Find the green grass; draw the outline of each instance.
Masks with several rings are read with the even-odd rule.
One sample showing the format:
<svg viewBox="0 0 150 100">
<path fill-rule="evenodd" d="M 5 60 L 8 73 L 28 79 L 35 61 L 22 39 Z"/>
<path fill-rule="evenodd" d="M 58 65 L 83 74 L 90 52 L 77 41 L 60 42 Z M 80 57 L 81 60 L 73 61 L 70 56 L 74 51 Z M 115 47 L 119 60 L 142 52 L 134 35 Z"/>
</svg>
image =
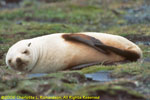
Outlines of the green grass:
<svg viewBox="0 0 150 100">
<path fill-rule="evenodd" d="M 66 32 L 71 33 L 85 31 L 92 31 L 103 32 L 125 36 L 132 35 L 141 34 L 146 35 L 150 35 L 150 31 L 149 24 L 128 24 L 127 20 L 124 19 L 124 15 L 128 14 L 126 8 L 131 9 L 135 9 L 139 7 L 143 4 L 143 1 L 136 0 L 124 2 L 119 0 L 115 1 L 97 0 L 86 0 L 80 1 L 66 0 L 63 2 L 43 3 L 39 3 L 34 0 L 25 0 L 21 5 L 21 7 L 13 9 L 5 9 L 0 11 L 0 80 L 0 93 L 2 92 L 4 94 L 23 95 L 21 91 L 26 91 L 26 95 L 30 95 L 33 94 L 37 95 L 39 90 L 45 89 L 50 86 L 52 88 L 42 93 L 57 95 L 62 93 L 71 95 L 83 87 L 84 88 L 83 92 L 87 94 L 91 91 L 93 91 L 89 93 L 98 93 L 94 91 L 101 90 L 105 89 L 99 86 L 103 85 L 101 84 L 95 85 L 95 83 L 89 82 L 89 84 L 83 74 L 92 73 L 103 70 L 107 71 L 111 70 L 112 74 L 112 77 L 119 79 L 121 78 L 128 79 L 135 81 L 142 85 L 136 88 L 131 89 L 137 90 L 142 89 L 139 91 L 143 94 L 145 90 L 147 94 L 150 93 L 149 81 L 150 71 L 149 62 L 142 62 L 142 61 L 131 63 L 108 66 L 101 65 L 91 66 L 75 72 L 73 71 L 60 72 L 52 73 L 45 77 L 45 80 L 41 78 L 37 78 L 31 79 L 25 76 L 22 77 L 18 72 L 13 71 L 10 69 L 6 69 L 5 56 L 9 47 L 19 40 L 29 38 L 55 33 L 60 33 Z M 111 89 L 110 93 L 115 94 L 117 90 L 126 91 L 125 87 L 128 88 L 128 82 L 124 79 L 126 86 L 111 86 L 113 87 L 103 86 L 107 89 Z M 150 50 L 149 46 L 145 45 L 139 44 L 143 52 L 143 57 L 145 58 L 150 57 Z M 110 86 L 116 83 L 110 82 Z M 131 94 L 127 90 L 128 95 Z M 9 90 L 13 88 L 12 92 Z"/>
</svg>

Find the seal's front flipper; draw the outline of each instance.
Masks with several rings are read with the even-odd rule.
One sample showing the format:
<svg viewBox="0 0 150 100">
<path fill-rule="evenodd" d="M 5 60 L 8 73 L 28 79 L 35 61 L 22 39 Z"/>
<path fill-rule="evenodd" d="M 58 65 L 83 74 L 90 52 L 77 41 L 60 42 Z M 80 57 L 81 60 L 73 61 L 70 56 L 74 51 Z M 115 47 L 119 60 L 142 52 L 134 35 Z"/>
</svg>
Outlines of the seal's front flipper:
<svg viewBox="0 0 150 100">
<path fill-rule="evenodd" d="M 105 54 L 109 54 L 109 51 L 106 49 L 102 47 L 98 47 L 95 45 L 104 45 L 101 41 L 93 37 L 87 35 L 81 34 L 65 34 L 62 36 L 65 40 L 69 41 L 82 43 L 96 49 L 97 50 Z"/>
<path fill-rule="evenodd" d="M 75 66 L 72 67 L 71 70 L 77 70 L 88 67 L 95 65 L 101 65 L 103 63 L 97 62 L 92 62 L 94 63 L 83 64 Z"/>
<path fill-rule="evenodd" d="M 112 66 L 112 65 L 116 66 L 122 64 L 129 63 L 131 61 L 127 60 L 123 60 L 125 61 L 114 62 L 106 63 L 108 62 L 101 63 L 103 62 L 96 62 L 84 64 L 79 65 L 75 66 L 72 67 L 71 70 L 78 70 L 88 67 L 96 65 L 105 65 L 107 67 L 108 66 Z"/>
</svg>

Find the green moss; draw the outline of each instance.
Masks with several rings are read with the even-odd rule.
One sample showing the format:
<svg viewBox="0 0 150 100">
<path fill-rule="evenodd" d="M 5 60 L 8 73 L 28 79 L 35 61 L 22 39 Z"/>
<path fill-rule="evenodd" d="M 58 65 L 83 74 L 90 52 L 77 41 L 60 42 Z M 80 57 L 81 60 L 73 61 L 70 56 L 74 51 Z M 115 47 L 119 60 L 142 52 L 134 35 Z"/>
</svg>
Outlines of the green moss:
<svg viewBox="0 0 150 100">
<path fill-rule="evenodd" d="M 2 25 L 1 23 L 0 30 L 0 34 L 8 35 L 9 38 L 10 34 L 14 34 L 15 37 L 19 36 L 21 37 L 27 35 L 29 36 L 27 37 L 32 37 L 40 35 L 55 33 L 66 32 L 79 32 L 77 31 L 82 30 L 77 26 L 73 25 L 61 24 L 54 24 L 56 23 L 52 24 L 45 23 L 29 22 L 30 23 L 26 22 L 22 22 L 22 25 L 15 24 L 17 23 L 16 22 L 10 23 L 9 24 L 11 25 Z"/>
<path fill-rule="evenodd" d="M 112 70 L 116 68 L 116 66 L 109 66 L 99 65 L 95 65 L 97 66 L 92 66 L 85 68 L 84 68 L 80 71 L 85 74 L 90 73 L 97 72 L 98 71 L 102 71 L 100 70 L 105 71 Z"/>
<path fill-rule="evenodd" d="M 81 29 L 78 27 L 73 25 L 59 24 L 42 24 L 41 22 L 41 24 L 33 22 L 34 23 L 28 23 L 23 26 L 25 27 L 27 31 L 25 32 L 28 32 L 28 36 L 31 37 L 33 37 L 43 35 L 55 33 L 68 33 L 73 32 L 77 32 Z"/>
<path fill-rule="evenodd" d="M 108 83 L 96 84 L 86 79 L 83 74 L 96 72 L 102 70 L 111 70 L 113 77 L 118 78 L 130 78 L 141 82 L 142 86 L 140 87 L 136 87 L 136 91 L 142 88 L 142 93 L 149 93 L 149 81 L 150 71 L 149 62 L 138 62 L 125 64 L 121 64 L 116 66 L 106 66 L 102 65 L 92 66 L 85 68 L 79 71 L 61 71 L 56 73 L 52 73 L 42 77 L 30 78 L 26 77 L 24 78 L 20 78 L 16 72 L 6 68 L 5 61 L 5 55 L 9 47 L 17 41 L 23 39 L 49 34 L 62 32 L 68 32 L 93 31 L 104 32 L 112 34 L 118 34 L 124 36 L 132 34 L 143 34 L 148 35 L 150 34 L 149 25 L 143 24 L 130 24 L 123 18 L 128 13 L 126 9 L 136 9 L 142 5 L 143 5 L 143 1 L 136 0 L 130 1 L 124 1 L 116 0 L 118 1 L 108 0 L 84 0 L 79 2 L 71 0 L 67 0 L 64 2 L 43 3 L 39 3 L 35 0 L 24 0 L 20 8 L 11 9 L 7 9 L 1 10 L 0 15 L 0 72 L 1 80 L 5 80 L 6 83 L 0 82 L 0 90 L 3 95 L 9 94 L 18 95 L 34 95 L 38 94 L 45 95 L 45 93 L 48 95 L 59 95 L 70 94 L 68 95 L 76 94 L 75 91 L 81 95 L 87 95 L 99 93 L 98 91 L 107 95 L 118 95 L 122 92 L 127 92 L 126 98 L 130 95 L 134 96 L 139 95 L 137 92 L 128 90 L 128 84 L 126 80 L 124 80 L 124 87 L 122 87 L 121 82 L 115 83 L 111 82 L 111 84 L 107 85 Z M 150 57 L 149 50 L 149 46 L 139 44 L 143 52 L 144 57 Z"/>
<path fill-rule="evenodd" d="M 20 8 L 11 10 L 5 10 L 1 12 L 0 17 L 2 19 L 6 19 L 10 20 L 17 19 L 23 19 L 30 18 L 32 20 L 36 19 L 43 20 L 50 19 L 48 20 L 55 21 L 59 21 L 59 20 L 63 22 L 76 23 L 85 23 L 86 21 L 90 21 L 89 22 L 96 19 L 98 16 L 100 12 L 101 14 L 101 9 L 97 7 L 93 6 L 82 6 L 66 4 L 64 8 L 64 6 L 55 5 L 60 7 L 52 7 L 49 5 L 45 6 L 45 7 L 38 5 L 31 7 L 30 7 L 27 9 Z M 91 13 L 92 11 L 92 15 Z M 50 10 L 47 10 L 48 9 Z"/>
<path fill-rule="evenodd" d="M 79 90 L 73 95 L 75 95 L 84 96 L 82 95 L 86 96 L 90 96 L 95 95 L 95 96 L 100 95 L 100 97 L 105 98 L 106 96 L 112 98 L 116 98 L 116 99 L 121 96 L 121 94 L 133 96 L 133 98 L 141 98 L 141 100 L 144 100 L 145 97 L 141 94 L 135 91 L 128 88 L 125 88 L 121 86 L 117 85 L 112 85 L 108 84 L 106 85 L 98 84 L 94 84 L 96 85 L 91 85 L 85 86 Z M 111 97 L 112 96 L 114 97 Z"/>
<path fill-rule="evenodd" d="M 84 6 L 70 3 L 65 3 L 67 4 L 62 3 L 61 7 L 59 4 L 54 4 L 54 6 L 52 6 L 48 4 L 45 6 L 41 6 L 37 4 L 34 5 L 36 6 L 29 7 L 26 9 L 21 8 L 10 10 L 3 10 L 0 16 L 1 19 L 12 20 L 27 20 L 43 22 L 51 22 L 77 24 L 85 30 L 91 30 L 91 28 L 94 32 L 93 28 L 98 28 L 97 31 L 100 31 L 100 29 L 104 29 L 109 26 L 109 27 L 113 25 L 118 23 L 117 20 L 118 17 L 114 14 L 111 10 L 103 9 L 102 8 L 97 6 L 91 5 Z M 83 26 L 83 24 L 86 24 L 88 27 Z M 101 25 L 98 24 L 102 23 L 101 24 Z M 47 10 L 48 9 L 50 10 Z M 106 12 L 108 13 L 105 13 Z"/>
<path fill-rule="evenodd" d="M 134 34 L 139 34 L 143 33 L 141 34 L 149 35 L 150 33 L 149 25 L 141 24 L 137 24 L 139 25 L 135 24 L 133 25 L 127 25 L 121 26 L 115 27 L 117 26 L 109 28 L 110 29 L 105 31 L 105 32 L 113 34 L 118 34 L 124 36 L 128 35 L 131 34 L 129 35 Z"/>
<path fill-rule="evenodd" d="M 12 20 L 16 18 L 16 19 L 19 18 L 23 17 L 24 15 L 23 11 L 18 9 L 14 9 L 12 10 L 7 10 L 1 11 L 0 15 L 0 19 L 3 20 L 7 20 L 5 19 Z"/>
<path fill-rule="evenodd" d="M 114 71 L 112 73 L 113 76 L 118 77 L 129 77 L 139 75 L 143 75 L 144 77 L 147 73 L 148 76 L 149 70 L 150 66 L 149 68 L 149 63 L 144 63 L 146 62 L 143 63 L 139 62 L 137 63 L 131 63 L 117 66 L 115 70 L 114 68 Z"/>
<path fill-rule="evenodd" d="M 143 58 L 150 58 L 150 52 L 149 54 L 150 50 L 149 45 L 139 45 L 139 46 L 142 50 L 143 54 Z"/>
</svg>

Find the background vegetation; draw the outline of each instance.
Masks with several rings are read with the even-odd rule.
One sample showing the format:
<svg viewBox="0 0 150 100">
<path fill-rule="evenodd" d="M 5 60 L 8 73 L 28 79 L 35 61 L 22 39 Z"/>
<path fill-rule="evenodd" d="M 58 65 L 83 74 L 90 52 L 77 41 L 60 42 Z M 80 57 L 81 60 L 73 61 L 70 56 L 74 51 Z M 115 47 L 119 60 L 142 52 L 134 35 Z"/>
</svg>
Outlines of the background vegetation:
<svg viewBox="0 0 150 100">
<path fill-rule="evenodd" d="M 57 96 L 72 95 L 100 96 L 102 100 L 150 100 L 150 34 L 150 0 L 1 0 L 0 3 L 0 96 L 7 95 L 24 95 L 41 96 L 39 95 L 48 96 Z M 101 65 L 88 67 L 81 70 L 64 71 L 56 72 L 56 73 L 28 75 L 24 73 L 16 72 L 6 67 L 5 60 L 5 56 L 9 47 L 13 44 L 19 40 L 49 34 L 63 32 L 75 33 L 76 32 L 80 32 L 84 31 L 105 32 L 111 34 L 115 34 L 123 36 L 134 42 L 140 46 L 143 51 L 143 59 L 137 62 L 131 63 L 108 66 Z M 86 76 L 94 73 L 97 75 L 101 75 L 101 72 L 107 72 L 106 76 L 111 79 L 104 82 L 104 81 L 99 80 L 94 80 L 94 76 L 90 78 Z"/>
</svg>

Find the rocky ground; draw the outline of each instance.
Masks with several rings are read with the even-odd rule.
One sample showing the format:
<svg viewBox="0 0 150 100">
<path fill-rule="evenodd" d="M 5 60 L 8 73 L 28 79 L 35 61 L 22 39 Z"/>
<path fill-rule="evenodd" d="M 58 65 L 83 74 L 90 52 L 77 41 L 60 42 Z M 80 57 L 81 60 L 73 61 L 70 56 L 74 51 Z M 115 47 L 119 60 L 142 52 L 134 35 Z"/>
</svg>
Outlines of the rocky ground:
<svg viewBox="0 0 150 100">
<path fill-rule="evenodd" d="M 17 96 L 36 96 L 40 99 L 46 99 L 39 96 L 60 96 L 60 99 L 81 99 L 80 97 L 85 100 L 89 98 L 82 96 L 101 96 L 94 99 L 107 100 L 150 100 L 150 33 L 150 0 L 1 0 L 0 3 L 0 96 L 6 96 L 10 95 Z M 8 68 L 5 64 L 5 56 L 9 47 L 17 41 L 23 39 L 30 38 L 47 34 L 62 32 L 80 32 L 82 31 L 90 31 L 103 32 L 120 35 L 125 37 L 139 45 L 143 51 L 143 58 L 137 62 L 131 63 L 121 64 L 109 66 L 98 65 L 78 70 L 73 70 L 61 71 L 54 73 L 44 74 L 46 73 L 38 74 L 27 74 L 14 71 Z"/>
</svg>

